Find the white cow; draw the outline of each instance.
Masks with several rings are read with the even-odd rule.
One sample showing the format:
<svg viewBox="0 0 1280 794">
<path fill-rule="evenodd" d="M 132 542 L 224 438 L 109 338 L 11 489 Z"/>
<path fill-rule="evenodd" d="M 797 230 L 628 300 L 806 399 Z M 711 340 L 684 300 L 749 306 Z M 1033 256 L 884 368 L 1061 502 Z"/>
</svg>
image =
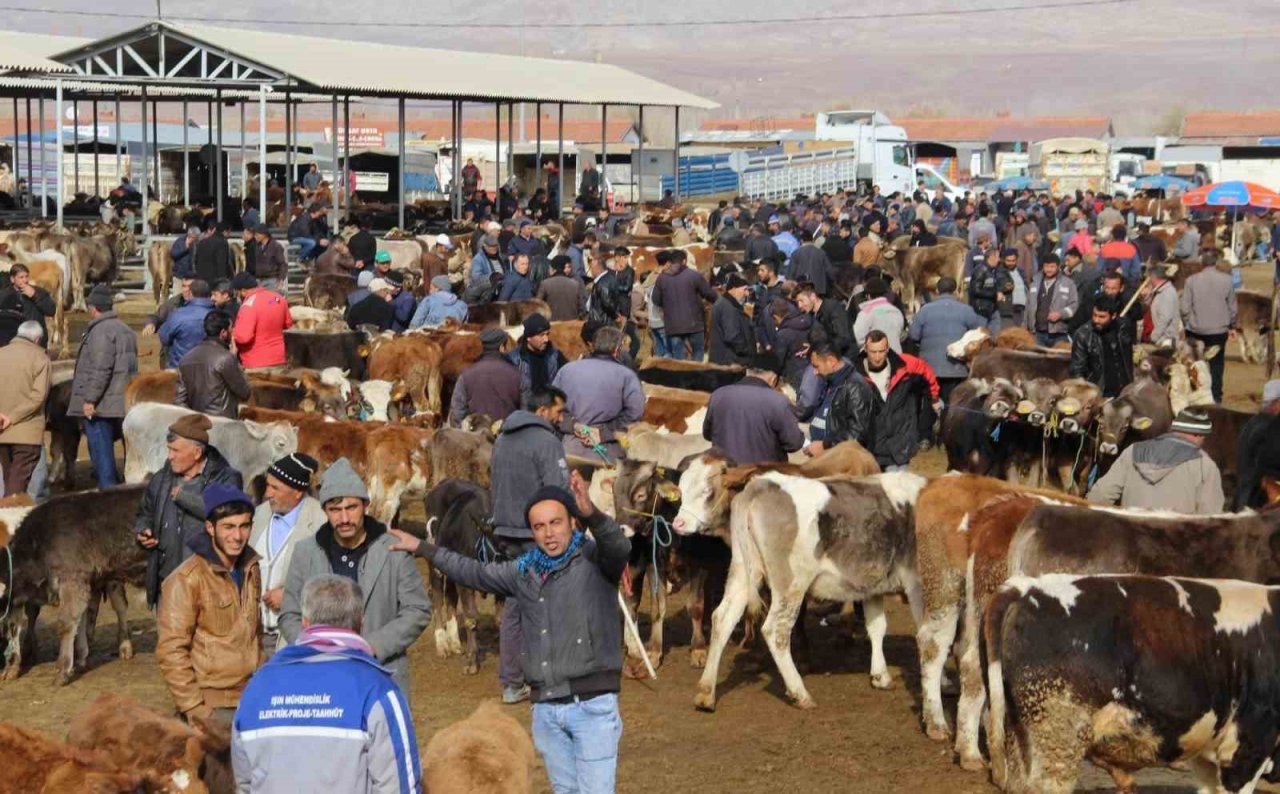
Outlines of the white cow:
<svg viewBox="0 0 1280 794">
<path fill-rule="evenodd" d="M 285 422 L 262 423 L 211 416 L 210 444 L 241 474 L 246 484 L 265 472 L 273 462 L 296 451 L 298 443 L 297 430 Z M 163 467 L 167 459 L 167 439 L 169 426 L 180 417 L 196 412 L 173 405 L 143 402 L 133 407 L 123 421 L 123 434 L 126 446 L 125 482 L 138 484 Z"/>
</svg>

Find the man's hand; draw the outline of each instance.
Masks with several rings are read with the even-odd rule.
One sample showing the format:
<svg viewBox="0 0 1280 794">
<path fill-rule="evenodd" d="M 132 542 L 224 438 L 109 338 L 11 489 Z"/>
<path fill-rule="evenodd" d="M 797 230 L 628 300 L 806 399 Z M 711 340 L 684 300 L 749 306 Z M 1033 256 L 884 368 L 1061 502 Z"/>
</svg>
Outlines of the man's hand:
<svg viewBox="0 0 1280 794">
<path fill-rule="evenodd" d="M 212 719 L 212 709 L 203 703 L 183 713 L 183 715 L 189 724 L 197 721 L 206 721 Z"/>
<path fill-rule="evenodd" d="M 1061 313 L 1056 311 L 1050 311 L 1047 316 L 1047 319 L 1051 322 L 1056 322 L 1060 321 L 1061 317 Z"/>
<path fill-rule="evenodd" d="M 937 399 L 932 402 L 932 407 L 935 413 L 939 414 L 942 412 L 944 405 L 943 401 L 941 399 Z"/>
<path fill-rule="evenodd" d="M 11 419 L 6 415 L 0 413 L 0 431 L 6 430 L 10 427 L 11 423 Z"/>
<path fill-rule="evenodd" d="M 158 545 L 158 540 L 153 534 L 151 529 L 147 528 L 136 535 L 137 542 L 145 549 L 155 549 Z"/>
<path fill-rule="evenodd" d="M 574 496 L 576 505 L 580 514 L 585 518 L 594 514 L 596 509 L 589 496 L 589 485 L 576 469 L 570 472 L 569 489 Z"/>
<path fill-rule="evenodd" d="M 584 446 L 591 447 L 598 446 L 601 442 L 601 438 L 599 429 L 588 425 L 578 424 L 574 426 L 574 435 Z"/>
<path fill-rule="evenodd" d="M 35 289 L 29 282 L 21 290 L 22 294 L 29 298 L 34 297 L 35 293 Z"/>
<path fill-rule="evenodd" d="M 153 335 L 156 331 L 156 326 L 152 323 L 147 323 L 143 328 L 141 333 L 144 335 Z"/>
<path fill-rule="evenodd" d="M 390 548 L 391 551 L 401 551 L 416 555 L 421 543 L 420 539 L 400 529 L 390 528 L 389 532 L 395 540 L 393 544 Z"/>
<path fill-rule="evenodd" d="M 825 450 L 824 442 L 820 441 L 813 441 L 802 449 L 803 454 L 809 457 L 816 457 L 822 454 Z"/>
<path fill-rule="evenodd" d="M 86 401 L 83 403 L 82 410 L 86 419 L 94 419 L 97 413 L 96 406 L 92 403 Z"/>
<path fill-rule="evenodd" d="M 278 612 L 281 607 L 283 599 L 283 587 L 277 587 L 268 590 L 263 594 L 262 599 L 263 603 L 269 608 Z"/>
</svg>

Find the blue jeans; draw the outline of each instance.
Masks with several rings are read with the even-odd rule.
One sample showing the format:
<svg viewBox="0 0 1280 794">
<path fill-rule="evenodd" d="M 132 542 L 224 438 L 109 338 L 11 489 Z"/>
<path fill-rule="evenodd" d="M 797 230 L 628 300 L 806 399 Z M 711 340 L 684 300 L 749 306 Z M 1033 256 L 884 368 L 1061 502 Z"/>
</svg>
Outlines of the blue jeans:
<svg viewBox="0 0 1280 794">
<path fill-rule="evenodd" d="M 49 456 L 48 449 L 41 444 L 40 457 L 27 488 L 28 495 L 37 503 L 45 501 L 49 495 Z"/>
<path fill-rule="evenodd" d="M 99 418 L 83 419 L 83 428 L 92 465 L 99 488 L 113 487 L 121 482 L 116 463 L 114 452 L 115 438 L 120 435 L 122 418 Z"/>
<path fill-rule="evenodd" d="M 704 332 L 698 331 L 690 334 L 667 334 L 667 342 L 669 357 L 676 360 L 686 360 L 685 349 L 686 340 L 692 347 L 692 361 L 702 361 L 704 356 Z"/>
<path fill-rule="evenodd" d="M 650 333 L 652 344 L 653 355 L 659 357 L 669 357 L 668 342 L 665 334 L 662 329 L 657 329 L 650 327 Z"/>
<path fill-rule="evenodd" d="M 290 240 L 290 242 L 299 246 L 300 250 L 299 255 L 301 261 L 307 261 L 311 259 L 313 252 L 318 247 L 318 241 L 312 238 L 301 237 Z"/>
<path fill-rule="evenodd" d="M 614 794 L 616 782 L 617 750 L 623 727 L 618 704 L 618 695 L 610 693 L 586 700 L 562 704 L 537 703 L 533 707 L 533 735 L 534 745 L 542 757 L 555 794 Z"/>
<path fill-rule="evenodd" d="M 1062 333 L 1036 332 L 1035 336 L 1038 345 L 1042 347 L 1052 347 L 1059 342 L 1071 340 L 1069 334 Z"/>
</svg>

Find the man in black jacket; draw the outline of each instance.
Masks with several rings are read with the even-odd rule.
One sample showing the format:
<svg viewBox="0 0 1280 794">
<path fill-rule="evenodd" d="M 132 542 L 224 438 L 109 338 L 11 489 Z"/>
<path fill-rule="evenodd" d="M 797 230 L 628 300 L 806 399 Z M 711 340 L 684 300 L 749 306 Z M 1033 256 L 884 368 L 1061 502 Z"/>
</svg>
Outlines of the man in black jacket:
<svg viewBox="0 0 1280 794">
<path fill-rule="evenodd" d="M 815 411 L 810 424 L 810 434 L 813 439 L 804 449 L 806 455 L 817 456 L 839 443 L 850 440 L 856 441 L 869 450 L 873 447 L 875 410 L 874 387 L 859 375 L 852 364 L 840 354 L 831 341 L 825 339 L 812 344 L 809 358 L 814 371 L 826 384 L 821 403 Z"/>
<path fill-rule="evenodd" d="M 1092 307 L 1102 288 L 1102 272 L 1097 266 L 1086 263 L 1077 249 L 1071 246 L 1066 252 L 1064 259 L 1064 270 L 1076 285 L 1079 304 L 1076 311 L 1068 321 L 1068 333 L 1073 333 L 1081 326 L 1091 321 Z"/>
<path fill-rule="evenodd" d="M 206 338 L 186 353 L 177 365 L 178 379 L 175 404 L 206 414 L 237 418 L 240 403 L 250 399 L 251 387 L 236 355 L 230 352 L 231 320 L 224 311 L 214 310 L 205 315 L 203 325 Z"/>
<path fill-rule="evenodd" d="M 1115 397 L 1133 380 L 1133 331 L 1128 319 L 1118 316 L 1120 307 L 1116 298 L 1105 294 L 1098 297 L 1092 308 L 1091 322 L 1080 327 L 1073 335 L 1069 374 L 1074 378 L 1083 378 L 1103 389 L 1103 397 Z"/>
<path fill-rule="evenodd" d="M 801 310 L 813 316 L 814 320 L 813 328 L 815 331 L 820 328 L 840 356 L 848 356 L 853 349 L 852 326 L 844 306 L 838 300 L 821 298 L 811 284 L 800 284 L 795 291 L 795 300 Z"/>
<path fill-rule="evenodd" d="M 751 320 L 746 314 L 742 305 L 750 289 L 749 285 L 741 276 L 734 274 L 727 279 L 725 293 L 714 303 L 712 311 L 712 326 L 709 357 L 710 363 L 724 365 L 745 365 L 753 359 L 757 350 L 754 331 Z"/>
<path fill-rule="evenodd" d="M 878 329 L 867 333 L 862 354 L 853 362 L 857 375 L 873 387 L 874 411 L 872 445 L 868 448 L 875 456 L 883 471 L 905 471 L 909 462 L 929 435 L 938 411 L 941 406 L 936 378 L 926 363 L 911 355 L 897 353 L 890 349 L 887 335 Z"/>
<path fill-rule="evenodd" d="M 206 223 L 203 237 L 197 243 L 192 256 L 196 278 L 203 280 L 208 284 L 213 284 L 225 279 L 230 279 L 234 275 L 231 250 L 224 233 L 226 228 L 211 217 Z"/>
<path fill-rule="evenodd" d="M 968 294 L 970 304 L 977 314 L 992 328 L 999 328 L 999 314 L 997 298 L 1007 278 L 999 265 L 999 250 L 993 247 L 987 247 L 983 252 L 983 259 L 975 264 L 970 279 Z"/>
<path fill-rule="evenodd" d="M 56 306 L 50 294 L 41 287 L 35 285 L 30 282 L 30 271 L 26 265 L 17 262 L 10 269 L 11 288 L 21 306 L 23 321 L 33 321 L 39 324 L 42 334 L 41 346 L 47 347 L 48 336 L 45 318 L 55 316 Z"/>
<path fill-rule="evenodd" d="M 316 204 L 313 204 L 291 221 L 287 231 L 287 237 L 290 243 L 299 245 L 300 249 L 299 259 L 304 262 L 309 261 L 320 255 L 328 244 L 328 240 L 324 235 L 324 226 L 321 218 L 324 214 L 324 208 Z"/>
<path fill-rule="evenodd" d="M 679 249 L 659 253 L 659 263 L 662 264 L 665 253 L 666 264 L 656 281 L 651 297 L 652 302 L 662 310 L 670 357 L 677 360 L 686 359 L 686 343 L 692 348 L 692 360 L 702 362 L 704 351 L 705 324 L 702 301 L 715 302 L 719 297 L 702 274 L 686 265 L 686 253 Z"/>
<path fill-rule="evenodd" d="M 375 278 L 369 284 L 369 294 L 358 302 L 348 307 L 345 318 L 349 326 L 355 331 L 362 325 L 376 326 L 380 332 L 390 330 L 396 316 L 391 302 L 393 286 L 385 279 Z"/>
<path fill-rule="evenodd" d="M 1268 498 L 1262 487 L 1262 477 L 1280 477 L 1280 380 L 1270 380 L 1264 386 L 1262 392 L 1262 403 L 1259 413 L 1250 418 L 1241 430 L 1237 441 L 1237 483 L 1234 500 L 1234 510 L 1240 511 L 1246 508 L 1257 509 L 1266 505 Z"/>
<path fill-rule="evenodd" d="M 374 261 L 377 251 L 377 242 L 371 231 L 371 223 L 368 216 L 363 215 L 356 218 L 359 230 L 348 239 L 348 250 L 351 257 L 356 262 L 359 269 L 370 270 L 374 267 Z M 477 250 L 478 246 L 472 249 Z"/>
<path fill-rule="evenodd" d="M 780 255 L 780 251 L 777 245 L 767 233 L 765 226 L 762 222 L 756 222 L 751 225 L 749 234 L 746 241 L 746 247 L 745 260 L 753 262 L 757 262 L 763 259 L 776 257 Z"/>
</svg>

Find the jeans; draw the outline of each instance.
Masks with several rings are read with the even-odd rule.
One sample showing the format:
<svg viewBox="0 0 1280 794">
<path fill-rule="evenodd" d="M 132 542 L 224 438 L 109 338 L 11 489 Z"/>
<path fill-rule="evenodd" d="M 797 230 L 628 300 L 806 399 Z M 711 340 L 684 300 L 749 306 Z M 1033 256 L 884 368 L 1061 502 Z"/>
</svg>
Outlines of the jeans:
<svg viewBox="0 0 1280 794">
<path fill-rule="evenodd" d="M 538 703 L 533 706 L 533 741 L 544 762 L 552 787 L 556 794 L 613 794 L 616 783 L 617 750 L 623 727 L 616 693 L 609 693 L 586 700 L 563 703 Z"/>
<path fill-rule="evenodd" d="M 699 331 L 688 334 L 667 334 L 668 351 L 671 359 L 680 360 L 686 360 L 686 341 L 692 346 L 692 360 L 701 362 L 704 357 L 704 332 Z"/>
<path fill-rule="evenodd" d="M 49 495 L 49 454 L 45 446 L 41 445 L 39 459 L 27 488 L 27 492 L 34 502 L 40 503 L 46 500 Z"/>
<path fill-rule="evenodd" d="M 290 240 L 290 243 L 298 245 L 300 249 L 299 255 L 300 261 L 307 261 L 311 259 L 314 251 L 318 245 L 318 241 L 312 238 L 301 237 Z"/>
<path fill-rule="evenodd" d="M 1057 343 L 1070 340 L 1069 334 L 1063 333 L 1059 333 L 1041 332 L 1037 331 L 1035 335 L 1038 346 L 1051 348 Z"/>
<path fill-rule="evenodd" d="M 116 463 L 114 452 L 115 438 L 120 435 L 122 418 L 113 418 L 97 417 L 92 419 L 84 418 L 83 428 L 92 465 L 99 488 L 113 487 L 121 482 Z"/>
<path fill-rule="evenodd" d="M 652 344 L 653 355 L 657 357 L 670 357 L 669 354 L 667 338 L 663 330 L 650 327 L 650 333 Z"/>
<path fill-rule="evenodd" d="M 1212 380 L 1212 395 L 1215 403 L 1221 403 L 1223 398 L 1223 382 L 1225 363 L 1225 350 L 1228 338 L 1228 333 L 1214 334 L 1200 334 L 1186 331 L 1187 340 L 1198 340 L 1203 342 L 1206 351 L 1215 346 L 1218 348 L 1216 355 L 1207 359 Z"/>
<path fill-rule="evenodd" d="M 523 647 L 523 638 L 520 623 L 519 601 L 514 598 L 505 599 L 499 630 L 499 679 L 502 686 L 517 689 L 526 684 L 521 660 Z M 496 549 L 502 557 L 512 560 L 516 559 L 533 546 L 533 542 L 529 540 L 495 536 Z"/>
</svg>

